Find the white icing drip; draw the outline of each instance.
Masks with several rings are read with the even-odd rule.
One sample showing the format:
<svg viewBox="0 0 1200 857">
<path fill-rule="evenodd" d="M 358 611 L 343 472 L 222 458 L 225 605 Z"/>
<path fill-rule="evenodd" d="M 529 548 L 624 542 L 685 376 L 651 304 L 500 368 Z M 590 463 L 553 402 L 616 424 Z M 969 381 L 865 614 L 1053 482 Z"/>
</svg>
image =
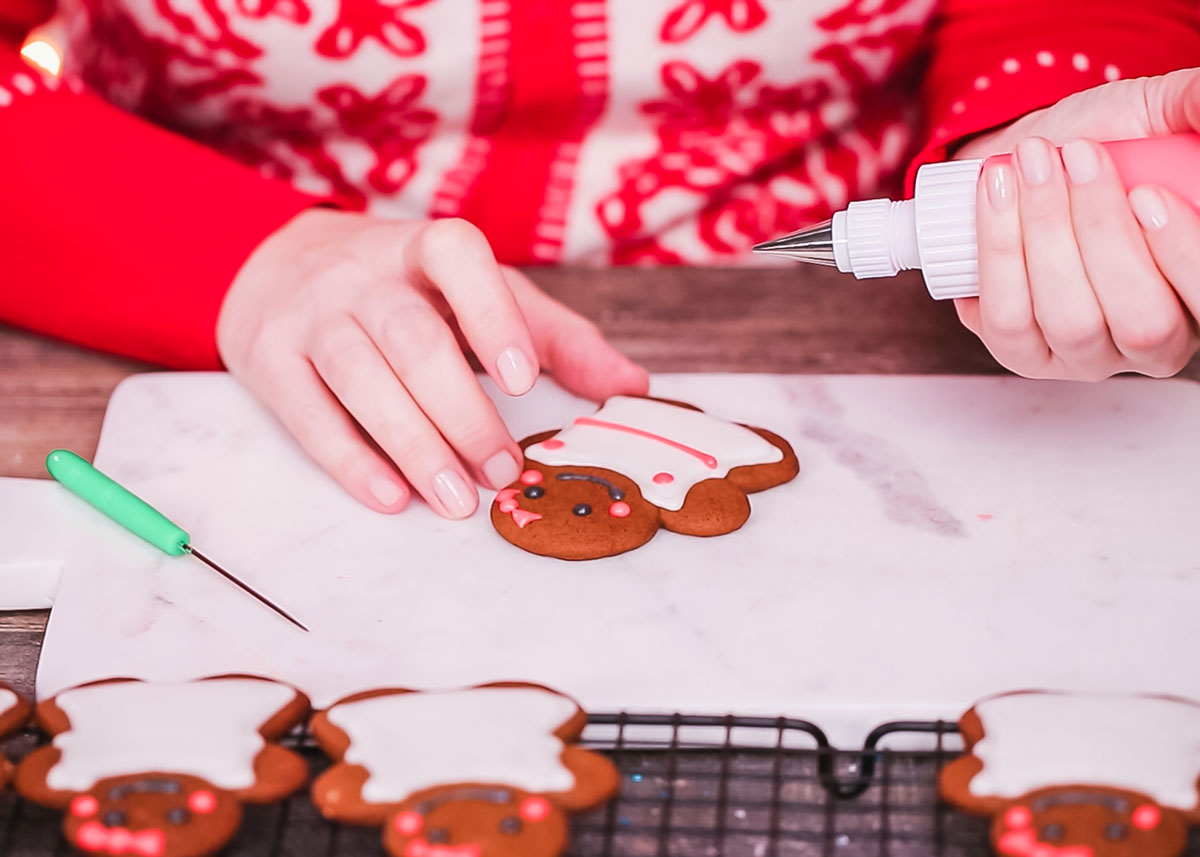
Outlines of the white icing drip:
<svg viewBox="0 0 1200 857">
<path fill-rule="evenodd" d="M 4 688 L 0 688 L 0 715 L 8 713 L 11 709 L 15 707 L 18 701 L 18 697 L 14 692 Z"/>
<path fill-rule="evenodd" d="M 742 426 L 696 411 L 652 400 L 627 397 L 615 397 L 608 400 L 592 419 L 628 426 L 666 438 L 717 458 L 717 466 L 714 470 L 695 456 L 659 441 L 616 430 L 588 425 L 569 425 L 552 439 L 563 442 L 562 448 L 547 449 L 544 443 L 534 444 L 525 451 L 528 458 L 550 466 L 591 466 L 605 468 L 625 475 L 636 483 L 644 498 L 663 509 L 676 511 L 683 506 L 687 493 L 695 484 L 706 479 L 725 477 L 732 468 L 745 465 L 773 463 L 782 460 L 783 452 L 756 433 Z M 672 481 L 658 484 L 653 478 L 660 473 L 670 473 Z"/>
<path fill-rule="evenodd" d="M 575 715 L 578 706 L 566 697 L 533 688 L 477 688 L 453 691 L 396 694 L 336 705 L 326 712 L 331 723 L 345 731 L 351 741 L 344 760 L 365 767 L 370 774 L 362 790 L 365 800 L 377 803 L 401 801 L 416 792 L 433 786 L 469 783 L 504 785 L 540 793 L 564 792 L 574 787 L 574 777 L 561 761 L 564 744 L 552 733 Z"/>
<path fill-rule="evenodd" d="M 53 743 L 62 753 L 61 760 L 50 770 L 46 783 L 55 790 L 86 791 L 98 780 L 113 776 L 150 772 L 191 774 L 221 788 L 238 789 L 254 785 L 253 762 L 265 744 L 257 730 L 295 697 L 292 688 L 272 682 L 237 679 L 219 679 L 177 683 L 116 682 L 66 691 L 55 697 L 56 704 L 69 718 L 71 729 L 55 737 Z"/>
<path fill-rule="evenodd" d="M 970 781 L 970 792 L 975 795 L 1014 798 L 1036 789 L 1060 785 L 1095 785 L 1144 793 L 1165 807 L 1192 809 L 1200 804 L 1196 781 L 1200 775 L 1200 705 L 1183 701 L 1141 696 L 1028 693 L 1002 695 L 975 705 L 985 736 L 972 750 L 983 763 L 983 770 Z"/>
</svg>

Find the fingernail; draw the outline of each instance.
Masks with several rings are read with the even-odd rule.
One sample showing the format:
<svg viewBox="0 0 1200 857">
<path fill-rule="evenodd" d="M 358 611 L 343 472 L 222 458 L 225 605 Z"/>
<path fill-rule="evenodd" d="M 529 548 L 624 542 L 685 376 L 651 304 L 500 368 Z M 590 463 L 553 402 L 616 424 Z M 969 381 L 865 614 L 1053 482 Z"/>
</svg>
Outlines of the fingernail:
<svg viewBox="0 0 1200 857">
<path fill-rule="evenodd" d="M 474 509 L 474 493 L 472 489 L 456 471 L 448 469 L 440 472 L 434 477 L 434 492 L 438 499 L 449 514 L 456 519 L 468 516 Z"/>
<path fill-rule="evenodd" d="M 1134 188 L 1128 195 L 1130 204 L 1138 220 L 1146 230 L 1158 230 L 1164 227 L 1168 221 L 1168 215 L 1165 203 L 1160 193 L 1155 189 L 1145 186 Z"/>
<path fill-rule="evenodd" d="M 535 381 L 535 377 L 532 363 L 522 350 L 514 346 L 509 346 L 497 357 L 496 366 L 500 378 L 508 393 L 512 395 L 519 395 L 528 391 Z"/>
<path fill-rule="evenodd" d="M 989 203 L 993 209 L 1002 211 L 1011 208 L 1014 201 L 1014 194 L 1015 180 L 1010 168 L 1004 164 L 993 164 L 988 167 L 988 174 L 986 178 L 986 190 Z"/>
<path fill-rule="evenodd" d="M 403 496 L 404 490 L 395 480 L 383 475 L 375 475 L 368 481 L 368 489 L 374 498 L 383 505 L 389 507 L 394 506 Z"/>
<path fill-rule="evenodd" d="M 1016 153 L 1018 164 L 1025 179 L 1030 185 L 1040 185 L 1046 182 L 1051 174 L 1051 152 L 1049 144 L 1040 138 L 1029 138 L 1018 144 Z"/>
<path fill-rule="evenodd" d="M 491 486 L 497 489 L 501 489 L 515 480 L 520 472 L 520 468 L 512 455 L 504 450 L 490 457 L 482 466 L 482 470 L 486 479 Z"/>
<path fill-rule="evenodd" d="M 1093 144 L 1085 140 L 1074 140 L 1061 147 L 1062 159 L 1067 173 L 1073 184 L 1080 185 L 1085 184 L 1095 179 L 1099 172 L 1100 163 Z"/>
</svg>

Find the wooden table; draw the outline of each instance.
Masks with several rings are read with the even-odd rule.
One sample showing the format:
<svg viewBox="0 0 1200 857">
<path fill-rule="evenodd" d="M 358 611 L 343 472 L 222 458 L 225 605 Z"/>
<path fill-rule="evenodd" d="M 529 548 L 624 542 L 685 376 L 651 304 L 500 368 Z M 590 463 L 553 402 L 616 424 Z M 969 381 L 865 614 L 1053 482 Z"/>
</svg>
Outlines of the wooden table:
<svg viewBox="0 0 1200 857">
<path fill-rule="evenodd" d="M 890 281 L 858 281 L 830 270 L 797 266 L 771 269 L 549 269 L 532 271 L 534 278 L 552 294 L 598 322 L 616 346 L 652 372 L 708 371 L 814 373 L 981 374 L 1001 371 L 978 341 L 958 324 L 952 304 L 930 301 L 917 274 Z M 102 418 L 111 391 L 123 377 L 155 367 L 81 350 L 0 326 L 0 476 L 42 477 L 45 452 L 57 447 L 71 448 L 90 458 L 96 447 Z M 31 692 L 46 611 L 0 614 L 0 675 L 25 693 Z M 1200 380 L 1200 360 L 1194 360 L 1183 375 Z"/>
</svg>

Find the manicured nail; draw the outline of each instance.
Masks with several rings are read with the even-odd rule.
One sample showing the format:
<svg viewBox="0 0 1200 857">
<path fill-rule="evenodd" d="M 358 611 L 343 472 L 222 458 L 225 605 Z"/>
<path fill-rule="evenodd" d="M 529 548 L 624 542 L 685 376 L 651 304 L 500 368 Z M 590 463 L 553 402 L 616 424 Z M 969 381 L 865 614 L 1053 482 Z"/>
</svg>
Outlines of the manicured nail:
<svg viewBox="0 0 1200 857">
<path fill-rule="evenodd" d="M 1082 185 L 1094 180 L 1099 172 L 1100 163 L 1094 144 L 1086 140 L 1074 140 L 1061 147 L 1062 159 L 1067 173 L 1073 184 Z"/>
<path fill-rule="evenodd" d="M 403 497 L 404 489 L 394 479 L 381 475 L 375 475 L 369 480 L 368 489 L 378 502 L 387 507 L 394 506 Z"/>
<path fill-rule="evenodd" d="M 535 380 L 532 363 L 522 350 L 514 346 L 510 346 L 501 353 L 496 362 L 496 367 L 501 380 L 508 393 L 512 395 L 520 395 L 528 391 L 532 386 Z"/>
<path fill-rule="evenodd" d="M 1138 220 L 1146 230 L 1158 230 L 1164 227 L 1168 221 L 1168 215 L 1165 203 L 1160 193 L 1153 188 L 1144 186 L 1134 188 L 1128 195 L 1130 204 Z"/>
<path fill-rule="evenodd" d="M 987 169 L 987 175 L 985 179 L 988 201 L 992 208 L 999 211 L 1010 209 L 1014 201 L 1015 176 L 1009 166 L 1000 163 L 990 165 Z"/>
<path fill-rule="evenodd" d="M 520 467 L 512 455 L 506 451 L 502 451 L 489 458 L 482 466 L 483 474 L 490 485 L 498 490 L 516 480 L 520 472 Z"/>
<path fill-rule="evenodd" d="M 1018 144 L 1016 153 L 1018 164 L 1025 179 L 1030 185 L 1041 185 L 1049 179 L 1051 174 L 1051 148 L 1045 140 L 1038 138 L 1029 138 Z"/>
<path fill-rule="evenodd" d="M 467 517 L 474 509 L 474 491 L 456 471 L 448 469 L 440 472 L 434 477 L 434 492 L 438 499 L 451 517 L 458 518 Z"/>
</svg>

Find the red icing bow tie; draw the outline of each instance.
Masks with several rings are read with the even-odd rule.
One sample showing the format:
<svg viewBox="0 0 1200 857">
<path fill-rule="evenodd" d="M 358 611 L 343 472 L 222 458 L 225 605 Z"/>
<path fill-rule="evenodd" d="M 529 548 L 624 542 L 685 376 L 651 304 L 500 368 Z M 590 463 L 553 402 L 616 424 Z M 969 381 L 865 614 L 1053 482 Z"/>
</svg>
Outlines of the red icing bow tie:
<svg viewBox="0 0 1200 857">
<path fill-rule="evenodd" d="M 77 841 L 80 847 L 86 851 L 113 855 L 132 854 L 142 857 L 161 857 L 165 849 L 165 837 L 163 831 L 156 829 L 148 829 L 134 832 L 122 827 L 108 828 L 95 821 L 89 821 L 81 826 L 77 833 Z"/>
<path fill-rule="evenodd" d="M 518 527 L 523 529 L 526 525 L 543 517 L 541 514 L 520 508 L 516 496 L 519 492 L 518 489 L 508 488 L 498 492 L 495 500 L 502 512 L 510 514 Z"/>
</svg>

